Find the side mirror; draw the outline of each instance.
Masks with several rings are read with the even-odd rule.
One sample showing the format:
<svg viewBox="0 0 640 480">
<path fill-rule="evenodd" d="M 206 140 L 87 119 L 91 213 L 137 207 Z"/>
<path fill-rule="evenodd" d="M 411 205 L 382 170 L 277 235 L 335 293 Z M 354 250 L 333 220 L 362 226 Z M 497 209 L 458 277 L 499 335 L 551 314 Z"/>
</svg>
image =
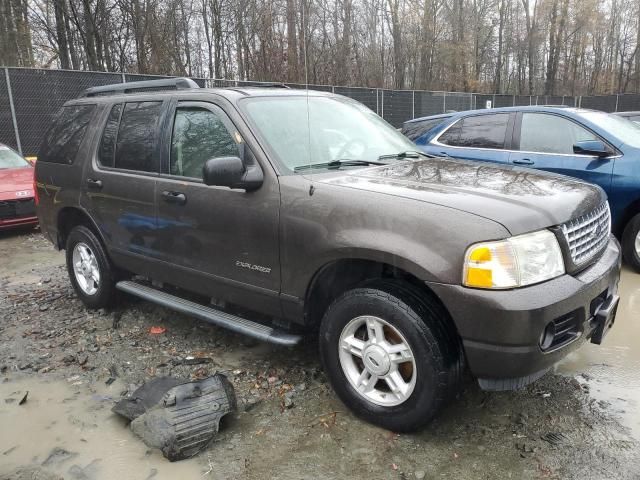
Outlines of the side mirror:
<svg viewBox="0 0 640 480">
<path fill-rule="evenodd" d="M 601 158 L 604 157 L 609 156 L 611 152 L 603 142 L 599 140 L 587 140 L 576 142 L 573 146 L 573 150 L 575 154 L 588 155 L 596 156 Z"/>
<path fill-rule="evenodd" d="M 245 166 L 240 157 L 218 157 L 207 160 L 203 167 L 203 180 L 206 185 L 219 186 L 224 186 L 235 189 L 243 189 L 249 191 L 255 190 L 261 186 L 263 182 L 263 173 L 259 165 L 253 165 Z"/>
</svg>

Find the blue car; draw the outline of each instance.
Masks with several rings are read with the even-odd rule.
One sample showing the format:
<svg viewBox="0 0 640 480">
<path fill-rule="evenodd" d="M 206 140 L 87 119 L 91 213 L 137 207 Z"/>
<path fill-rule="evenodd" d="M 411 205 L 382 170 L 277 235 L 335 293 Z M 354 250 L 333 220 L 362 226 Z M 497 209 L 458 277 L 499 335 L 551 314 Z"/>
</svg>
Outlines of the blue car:
<svg viewBox="0 0 640 480">
<path fill-rule="evenodd" d="M 534 168 L 580 178 L 603 187 L 608 195 L 612 217 L 612 231 L 621 241 L 625 259 L 635 270 L 640 271 L 640 126 L 624 118 L 598 111 L 565 107 L 526 106 L 459 112 L 414 119 L 406 122 L 401 130 L 425 153 L 456 158 Z"/>
</svg>

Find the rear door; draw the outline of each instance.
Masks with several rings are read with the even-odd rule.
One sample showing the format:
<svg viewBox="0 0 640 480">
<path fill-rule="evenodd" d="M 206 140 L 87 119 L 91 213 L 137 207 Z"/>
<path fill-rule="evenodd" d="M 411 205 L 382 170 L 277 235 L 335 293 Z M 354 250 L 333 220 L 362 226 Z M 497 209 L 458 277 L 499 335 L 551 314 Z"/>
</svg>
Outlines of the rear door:
<svg viewBox="0 0 640 480">
<path fill-rule="evenodd" d="M 583 126 L 569 118 L 555 114 L 538 112 L 520 112 L 518 116 L 514 135 L 516 148 L 510 155 L 510 162 L 515 165 L 534 168 L 575 177 L 600 185 L 606 192 L 610 191 L 615 156 L 608 158 L 600 158 L 596 156 L 575 154 L 572 147 L 577 141 L 592 140 L 600 140 L 608 144 L 603 139 Z"/>
<path fill-rule="evenodd" d="M 515 114 L 500 112 L 463 117 L 453 124 L 430 143 L 429 153 L 463 159 L 483 161 L 495 163 L 509 163 L 509 149 L 511 145 L 511 139 Z"/>
<path fill-rule="evenodd" d="M 169 101 L 135 101 L 118 103 L 108 106 L 103 118 L 103 131 L 92 162 L 87 162 L 81 196 L 81 205 L 89 212 L 99 228 L 116 263 L 129 268 L 137 273 L 150 274 L 148 267 L 150 258 L 157 256 L 155 191 L 159 168 L 159 150 L 158 145 L 159 131 Z"/>
<path fill-rule="evenodd" d="M 280 315 L 279 291 L 280 287 L 280 265 L 278 239 L 280 195 L 277 177 L 265 162 L 260 163 L 257 158 L 258 146 L 244 141 L 247 137 L 237 125 L 243 125 L 238 117 L 232 120 L 230 114 L 238 115 L 230 108 L 226 111 L 222 108 L 223 103 L 182 100 L 172 104 L 164 135 L 162 173 L 158 181 L 156 200 L 158 207 L 158 249 L 160 256 L 168 265 L 166 282 L 213 297 L 262 311 Z M 246 163 L 261 164 L 265 180 L 260 188 L 251 192 L 224 187 L 204 185 L 202 175 L 202 167 L 207 160 L 231 156 L 239 157 Z"/>
</svg>

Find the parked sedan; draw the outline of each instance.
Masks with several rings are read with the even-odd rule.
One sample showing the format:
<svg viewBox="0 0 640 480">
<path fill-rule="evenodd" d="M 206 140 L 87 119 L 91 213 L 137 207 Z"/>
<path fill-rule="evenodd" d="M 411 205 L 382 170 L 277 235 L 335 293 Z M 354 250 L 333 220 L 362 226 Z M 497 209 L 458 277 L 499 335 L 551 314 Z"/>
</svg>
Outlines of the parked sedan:
<svg viewBox="0 0 640 480">
<path fill-rule="evenodd" d="M 7 146 L 0 144 L 0 230 L 19 227 L 37 225 L 38 221 L 35 211 L 35 205 L 33 183 L 33 166 L 16 152 Z"/>
<path fill-rule="evenodd" d="M 611 208 L 613 232 L 622 240 L 624 257 L 631 266 L 640 272 L 640 126 L 624 118 L 598 111 L 564 107 L 537 107 L 531 106 L 469 111 L 414 119 L 404 123 L 403 130 L 425 153 L 456 158 L 535 168 L 577 177 L 599 185 L 607 192 Z M 533 188 L 530 195 L 537 194 Z M 582 246 L 574 245 L 578 251 Z"/>
</svg>

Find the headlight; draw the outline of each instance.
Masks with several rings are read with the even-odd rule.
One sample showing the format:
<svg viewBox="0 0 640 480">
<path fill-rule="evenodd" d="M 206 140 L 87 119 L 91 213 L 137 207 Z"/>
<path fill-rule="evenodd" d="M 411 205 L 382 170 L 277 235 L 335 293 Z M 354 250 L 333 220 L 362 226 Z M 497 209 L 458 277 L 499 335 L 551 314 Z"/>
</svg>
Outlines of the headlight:
<svg viewBox="0 0 640 480">
<path fill-rule="evenodd" d="M 481 243 L 473 245 L 466 252 L 464 265 L 463 284 L 469 287 L 492 289 L 503 289 L 519 287 L 541 282 L 556 277 L 565 273 L 563 257 L 555 235 L 549 229 L 513 237 L 500 241 Z"/>
</svg>

